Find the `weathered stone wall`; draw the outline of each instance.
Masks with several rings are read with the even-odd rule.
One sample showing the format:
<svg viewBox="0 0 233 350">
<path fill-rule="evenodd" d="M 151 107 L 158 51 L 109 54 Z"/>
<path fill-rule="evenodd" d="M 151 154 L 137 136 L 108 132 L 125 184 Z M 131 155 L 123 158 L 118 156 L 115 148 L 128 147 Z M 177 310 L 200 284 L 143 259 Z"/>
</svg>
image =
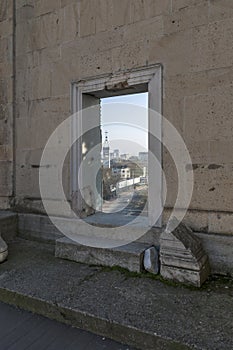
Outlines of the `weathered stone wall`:
<svg viewBox="0 0 233 350">
<path fill-rule="evenodd" d="M 13 0 L 1 0 L 0 3 L 0 208 L 5 209 L 9 208 L 11 199 L 13 194 L 13 73 Z"/>
<path fill-rule="evenodd" d="M 38 167 L 42 150 L 50 134 L 59 123 L 70 114 L 70 82 L 83 78 L 132 69 L 158 63 L 163 63 L 163 104 L 164 114 L 177 128 L 181 132 L 191 154 L 195 178 L 194 195 L 186 220 L 194 229 L 210 232 L 233 233 L 233 190 L 233 118 L 233 46 L 232 42 L 233 30 L 233 2 L 228 0 L 48 0 L 17 0 L 16 5 L 16 175 L 16 204 L 18 208 L 36 211 L 41 209 L 38 181 Z M 165 151 L 164 153 L 164 166 L 167 177 L 168 189 L 167 208 L 173 207 L 177 185 L 175 169 Z M 0 186 L 0 191 L 11 190 L 9 186 Z M 0 55 L 5 55 L 8 51 L 3 48 Z M 6 127 L 1 118 L 1 129 Z M 6 164 L 11 159 L 7 155 Z M 9 97 L 8 106 L 12 102 Z"/>
</svg>

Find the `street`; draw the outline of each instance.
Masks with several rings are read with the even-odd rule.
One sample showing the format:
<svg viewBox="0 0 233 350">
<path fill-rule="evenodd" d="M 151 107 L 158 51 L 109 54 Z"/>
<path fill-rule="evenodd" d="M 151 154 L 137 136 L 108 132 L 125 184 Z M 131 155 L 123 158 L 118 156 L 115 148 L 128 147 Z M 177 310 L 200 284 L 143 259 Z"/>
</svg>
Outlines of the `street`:
<svg viewBox="0 0 233 350">
<path fill-rule="evenodd" d="M 134 350 L 128 346 L 125 346 L 118 343 L 82 330 L 77 329 L 67 325 L 48 319 L 44 317 L 27 312 L 0 302 L 0 349 L 3 350 L 55 350 L 108 350 Z"/>
<path fill-rule="evenodd" d="M 147 199 L 147 195 L 148 187 L 146 186 L 137 186 L 136 189 L 131 188 L 130 190 L 120 192 L 117 197 L 109 201 L 104 201 L 102 209 L 103 212 L 106 213 L 122 212 L 122 214 L 127 214 L 136 215 L 140 214 L 144 207 L 146 203 Z"/>
</svg>

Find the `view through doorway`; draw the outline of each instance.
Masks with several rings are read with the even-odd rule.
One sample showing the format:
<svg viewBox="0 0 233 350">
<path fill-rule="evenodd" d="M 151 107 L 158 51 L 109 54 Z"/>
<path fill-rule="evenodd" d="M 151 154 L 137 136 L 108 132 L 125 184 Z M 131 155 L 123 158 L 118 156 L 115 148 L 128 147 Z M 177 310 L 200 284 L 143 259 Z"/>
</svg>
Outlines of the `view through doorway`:
<svg viewBox="0 0 233 350">
<path fill-rule="evenodd" d="M 160 116 L 162 111 L 162 69 L 160 65 L 155 65 L 146 68 L 84 80 L 72 84 L 72 109 L 74 113 L 78 112 L 79 118 L 73 118 L 71 134 L 73 138 L 78 140 L 71 149 L 71 206 L 78 216 L 90 222 L 108 224 L 112 226 L 124 225 L 125 218 L 132 223 L 140 220 L 141 215 L 146 226 L 152 226 L 161 227 L 162 222 L 161 215 L 163 209 L 162 182 L 162 145 L 160 141 L 162 137 L 162 124 Z M 140 219 L 135 221 L 134 217 Z"/>
<path fill-rule="evenodd" d="M 148 214 L 147 206 L 148 190 L 148 93 L 137 93 L 105 98 L 101 98 L 101 124 L 102 146 L 101 160 L 102 164 L 102 196 L 103 200 L 102 207 L 102 212 L 107 213 L 117 213 L 122 215 L 131 216 L 141 215 L 142 211 L 144 216 Z M 136 129 L 134 124 L 135 112 L 140 121 Z M 132 110 L 129 105 L 139 106 L 138 110 L 134 107 Z M 121 122 L 126 119 L 127 124 Z"/>
</svg>

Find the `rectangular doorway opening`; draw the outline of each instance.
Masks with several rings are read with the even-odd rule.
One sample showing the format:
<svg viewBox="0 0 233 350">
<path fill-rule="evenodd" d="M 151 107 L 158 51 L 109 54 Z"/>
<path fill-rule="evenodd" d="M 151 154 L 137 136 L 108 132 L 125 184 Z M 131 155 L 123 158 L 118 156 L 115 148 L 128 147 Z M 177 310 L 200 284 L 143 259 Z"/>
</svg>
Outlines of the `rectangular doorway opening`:
<svg viewBox="0 0 233 350">
<path fill-rule="evenodd" d="M 78 139 L 71 151 L 71 187 L 72 209 L 89 223 L 115 226 L 126 224 L 135 216 L 144 217 L 144 225 L 161 227 L 162 221 L 160 216 L 155 221 L 155 213 L 162 212 L 162 167 L 153 167 L 153 157 L 155 156 L 160 163 L 162 162 L 162 151 L 161 142 L 162 126 L 161 119 L 155 116 L 162 113 L 162 101 L 161 65 L 119 74 L 114 76 L 110 75 L 98 78 L 85 80 L 72 84 L 72 103 L 73 113 L 77 112 L 80 116 L 72 126 L 72 137 Z M 84 162 L 86 166 L 80 172 L 80 167 Z M 82 135 L 78 138 L 75 137 L 75 133 Z"/>
<path fill-rule="evenodd" d="M 148 113 L 148 92 L 144 93 L 129 94 L 112 97 L 102 98 L 100 102 L 101 110 L 101 120 L 102 152 L 101 156 L 102 166 L 102 213 L 114 213 L 118 215 L 129 216 L 135 216 L 139 215 L 148 216 Z M 135 118 L 139 123 L 135 124 Z"/>
</svg>

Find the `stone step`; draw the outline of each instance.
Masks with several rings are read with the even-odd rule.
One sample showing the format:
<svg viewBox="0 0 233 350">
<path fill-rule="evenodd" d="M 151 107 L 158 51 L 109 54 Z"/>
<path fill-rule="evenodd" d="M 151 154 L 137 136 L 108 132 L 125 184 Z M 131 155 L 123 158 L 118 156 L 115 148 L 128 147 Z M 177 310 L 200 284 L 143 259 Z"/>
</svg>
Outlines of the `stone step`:
<svg viewBox="0 0 233 350">
<path fill-rule="evenodd" d="M 87 246 L 79 244 L 65 237 L 57 240 L 56 239 L 55 254 L 56 257 L 66 259 L 72 261 L 83 263 L 91 265 L 97 265 L 113 267 L 116 266 L 126 269 L 132 272 L 141 272 L 143 269 L 143 262 L 144 252 L 147 247 L 148 249 L 148 244 L 134 242 L 129 244 L 118 247 L 112 248 L 100 248 Z"/>
<path fill-rule="evenodd" d="M 60 238 L 64 237 L 60 231 L 56 228 L 47 216 L 35 214 L 18 214 L 7 212 L 0 212 L 0 230 L 2 230 L 2 236 L 6 242 L 9 241 L 9 237 L 13 237 L 17 229 L 19 237 L 25 238 L 31 240 L 55 244 L 55 241 Z M 195 235 L 200 238 L 204 248 L 209 257 L 212 273 L 228 275 L 233 277 L 233 263 L 232 252 L 233 236 L 202 233 L 194 232 Z M 142 243 L 148 245 L 146 247 L 154 245 L 156 246 L 160 245 L 160 240 L 162 229 L 152 228 L 145 235 L 138 239 L 137 243 Z M 85 221 L 87 222 L 102 226 L 104 226 L 100 219 L 98 218 L 97 224 L 94 217 L 90 217 Z M 78 225 L 78 231 L 80 235 L 83 230 L 82 220 Z M 60 217 L 62 218 L 55 218 L 67 225 L 67 219 Z M 108 221 L 116 220 L 116 216 L 109 216 Z M 133 230 L 138 229 L 135 227 L 130 228 L 129 225 L 128 230 Z M 18 229 L 17 226 L 17 216 L 18 218 Z"/>
<path fill-rule="evenodd" d="M 18 214 L 10 211 L 0 211 L 0 236 L 7 242 L 14 240 L 17 234 L 18 228 Z"/>
<path fill-rule="evenodd" d="M 48 216 L 41 215 L 35 214 L 30 214 L 27 213 L 23 214 L 18 214 L 18 233 L 19 237 L 30 240 L 35 241 L 47 243 L 55 243 L 55 240 L 63 236 L 56 227 L 51 221 Z"/>
<path fill-rule="evenodd" d="M 64 236 L 52 222 L 48 216 L 40 215 L 36 214 L 22 213 L 18 215 L 18 233 L 19 237 L 26 239 L 37 241 L 44 243 L 54 243 L 58 239 L 64 237 Z M 87 225 L 85 225 L 85 222 L 90 224 L 88 229 L 90 236 L 92 236 L 93 226 L 110 228 L 108 227 L 117 227 L 120 221 L 121 225 L 128 224 L 129 218 L 125 216 L 113 215 L 108 215 L 106 220 L 106 217 L 100 214 L 101 215 L 94 215 L 89 217 L 84 220 L 76 220 L 60 217 L 53 217 L 56 221 L 62 225 L 73 225 L 73 224 L 77 226 L 77 233 L 81 235 L 87 232 Z M 159 241 L 161 230 L 155 228 L 151 229 L 140 237 L 140 232 L 144 231 L 144 227 L 146 224 L 146 219 L 144 224 L 143 219 L 142 220 L 143 231 L 140 226 L 127 225 L 127 235 L 134 235 L 136 231 L 138 232 L 137 236 L 139 237 L 138 241 L 141 243 L 146 243 L 150 245 L 159 245 Z"/>
</svg>

